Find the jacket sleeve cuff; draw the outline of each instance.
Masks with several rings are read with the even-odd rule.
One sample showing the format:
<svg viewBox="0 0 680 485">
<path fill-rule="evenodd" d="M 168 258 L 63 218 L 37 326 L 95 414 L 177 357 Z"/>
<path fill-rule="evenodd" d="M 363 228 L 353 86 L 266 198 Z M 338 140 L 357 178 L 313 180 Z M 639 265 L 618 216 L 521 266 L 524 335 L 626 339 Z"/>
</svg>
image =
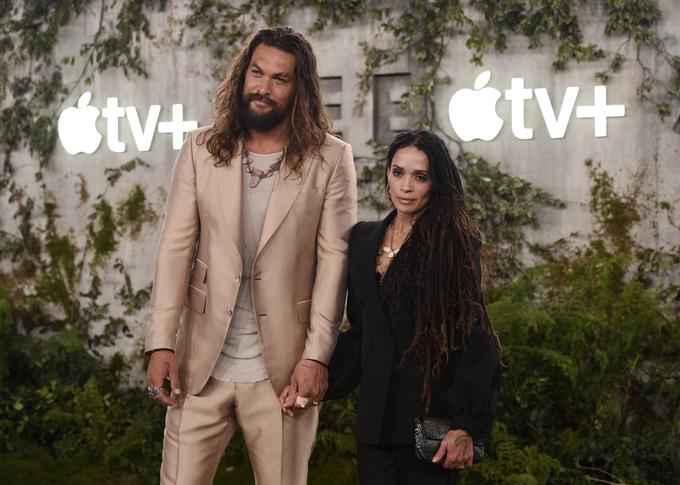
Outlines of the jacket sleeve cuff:
<svg viewBox="0 0 680 485">
<path fill-rule="evenodd" d="M 456 416 L 452 417 L 450 429 L 461 429 L 467 432 L 473 439 L 483 432 L 483 427 L 476 421 L 468 417 L 464 416 Z"/>
<path fill-rule="evenodd" d="M 319 360 L 311 358 L 302 358 L 305 360 L 309 360 L 317 363 L 327 368 L 328 368 L 328 364 L 325 363 Z"/>
<path fill-rule="evenodd" d="M 332 350 L 324 352 L 313 350 L 310 348 L 306 348 L 301 356 L 301 360 L 309 360 L 317 362 L 327 367 L 330 360 L 332 354 Z"/>
<path fill-rule="evenodd" d="M 175 351 L 176 344 L 175 337 L 167 332 L 158 330 L 163 330 L 163 327 L 158 325 L 148 327 L 145 341 L 144 352 L 148 357 L 152 351 L 164 349 Z"/>
<path fill-rule="evenodd" d="M 157 348 L 153 349 L 150 349 L 145 351 L 145 355 L 148 356 L 149 356 L 155 352 L 158 351 L 169 351 L 174 353 L 174 350 L 170 348 Z"/>
</svg>

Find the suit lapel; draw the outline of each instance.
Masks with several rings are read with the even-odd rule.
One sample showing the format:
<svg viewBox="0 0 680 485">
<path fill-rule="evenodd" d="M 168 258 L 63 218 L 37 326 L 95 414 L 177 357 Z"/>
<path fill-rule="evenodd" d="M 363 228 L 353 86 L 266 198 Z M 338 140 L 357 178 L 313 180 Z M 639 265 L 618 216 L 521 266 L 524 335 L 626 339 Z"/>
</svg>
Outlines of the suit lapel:
<svg viewBox="0 0 680 485">
<path fill-rule="evenodd" d="M 270 196 L 260 238 L 257 249 L 256 258 L 268 243 L 291 209 L 300 192 L 311 166 L 312 158 L 305 158 L 302 169 L 302 176 L 297 175 L 291 171 L 286 163 L 283 163 L 273 190 Z"/>
<path fill-rule="evenodd" d="M 382 303 L 385 298 L 383 288 L 378 286 L 376 273 L 375 269 L 376 265 L 376 259 L 386 230 L 396 214 L 396 211 L 392 211 L 368 236 L 365 245 L 366 250 L 360 263 L 362 272 L 365 271 L 364 277 L 361 279 L 365 285 L 364 292 L 368 297 L 366 304 L 375 314 L 382 323 L 388 334 L 393 334 L 392 326 L 389 319 L 386 314 Z"/>
<path fill-rule="evenodd" d="M 220 203 L 226 223 L 227 233 L 235 248 L 233 248 L 243 262 L 243 256 L 242 252 L 243 244 L 243 215 L 242 206 L 243 202 L 242 193 L 243 179 L 240 155 L 233 157 L 230 164 L 214 167 L 216 172 L 217 184 L 219 189 Z M 237 148 L 236 153 L 241 154 L 240 144 Z"/>
</svg>

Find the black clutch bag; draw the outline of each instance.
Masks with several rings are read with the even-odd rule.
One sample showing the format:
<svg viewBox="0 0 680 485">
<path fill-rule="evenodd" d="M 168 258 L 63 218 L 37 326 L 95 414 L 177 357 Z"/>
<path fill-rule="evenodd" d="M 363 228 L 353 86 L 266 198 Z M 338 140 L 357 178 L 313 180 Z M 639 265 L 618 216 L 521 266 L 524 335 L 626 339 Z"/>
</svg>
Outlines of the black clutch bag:
<svg viewBox="0 0 680 485">
<path fill-rule="evenodd" d="M 424 416 L 416 418 L 415 423 L 415 448 L 416 456 L 421 460 L 431 463 L 434 456 L 439 448 L 441 442 L 444 437 L 451 429 L 451 425 L 450 421 L 444 418 L 440 418 Z M 473 442 L 473 463 L 477 463 L 483 459 L 485 453 L 484 444 L 481 442 Z"/>
</svg>

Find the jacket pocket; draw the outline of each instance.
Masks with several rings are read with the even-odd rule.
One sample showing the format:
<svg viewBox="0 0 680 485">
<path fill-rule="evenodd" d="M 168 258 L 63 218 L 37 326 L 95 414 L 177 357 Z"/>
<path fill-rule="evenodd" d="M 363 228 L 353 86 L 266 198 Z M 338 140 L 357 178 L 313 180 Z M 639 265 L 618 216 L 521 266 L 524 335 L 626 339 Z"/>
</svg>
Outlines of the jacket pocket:
<svg viewBox="0 0 680 485">
<path fill-rule="evenodd" d="M 187 297 L 187 306 L 194 311 L 201 314 L 205 314 L 206 303 L 207 297 L 207 293 L 197 288 L 192 285 L 190 285 Z"/>
<path fill-rule="evenodd" d="M 306 324 L 310 322 L 311 303 L 311 299 L 301 301 L 296 304 L 298 322 L 301 324 Z"/>
<path fill-rule="evenodd" d="M 207 280 L 207 273 L 208 265 L 202 261 L 198 258 L 195 258 L 191 271 L 190 284 L 198 288 L 203 288 Z"/>
</svg>

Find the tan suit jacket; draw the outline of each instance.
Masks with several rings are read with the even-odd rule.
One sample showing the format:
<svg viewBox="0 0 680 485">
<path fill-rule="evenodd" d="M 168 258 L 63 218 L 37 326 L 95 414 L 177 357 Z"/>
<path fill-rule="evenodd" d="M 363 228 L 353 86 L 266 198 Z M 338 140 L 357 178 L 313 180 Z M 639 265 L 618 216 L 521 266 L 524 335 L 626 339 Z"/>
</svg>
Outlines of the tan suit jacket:
<svg viewBox="0 0 680 485">
<path fill-rule="evenodd" d="M 297 362 L 303 357 L 328 363 L 334 348 L 345 301 L 348 235 L 356 220 L 357 204 L 356 174 L 350 145 L 328 134 L 320 155 L 324 158 L 309 157 L 303 162 L 302 177 L 292 174 L 284 163 L 270 198 L 252 271 L 252 295 L 264 361 L 277 395 L 287 383 Z M 229 166 L 214 167 L 214 160 L 203 144 L 196 143 L 203 128 L 189 134 L 177 158 L 171 179 L 164 222 L 158 247 L 150 314 L 146 334 L 145 351 L 166 348 L 175 350 L 180 367 L 181 384 L 189 393 L 198 394 L 210 376 L 228 331 L 243 271 L 242 196 L 243 186 L 240 150 Z"/>
</svg>

